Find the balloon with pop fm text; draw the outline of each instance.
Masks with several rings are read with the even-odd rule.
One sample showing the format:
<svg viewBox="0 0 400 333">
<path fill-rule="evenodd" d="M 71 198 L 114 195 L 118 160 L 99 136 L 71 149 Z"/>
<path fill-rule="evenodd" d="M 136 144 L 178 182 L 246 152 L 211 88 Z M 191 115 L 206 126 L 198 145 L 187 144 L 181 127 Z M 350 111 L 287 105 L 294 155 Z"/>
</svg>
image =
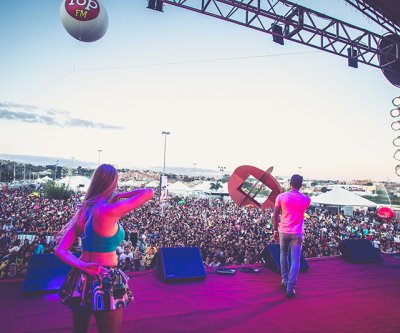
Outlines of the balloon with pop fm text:
<svg viewBox="0 0 400 333">
<path fill-rule="evenodd" d="M 88 42 L 93 42 L 103 37 L 107 31 L 108 27 L 108 15 L 104 6 L 97 0 L 63 0 L 60 9 L 60 15 L 63 26 L 70 35 L 79 41 Z"/>
<path fill-rule="evenodd" d="M 386 220 L 388 221 L 394 218 L 395 214 L 392 208 L 384 206 L 380 207 L 379 207 L 376 212 L 377 216 L 384 220 Z"/>
</svg>

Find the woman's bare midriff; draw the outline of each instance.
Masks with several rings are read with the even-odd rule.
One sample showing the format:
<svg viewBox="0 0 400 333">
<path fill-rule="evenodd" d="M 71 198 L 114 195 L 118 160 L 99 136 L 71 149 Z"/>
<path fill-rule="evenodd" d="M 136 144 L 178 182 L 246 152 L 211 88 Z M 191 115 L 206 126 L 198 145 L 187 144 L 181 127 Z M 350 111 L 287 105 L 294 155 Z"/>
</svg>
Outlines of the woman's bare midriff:
<svg viewBox="0 0 400 333">
<path fill-rule="evenodd" d="M 96 263 L 102 266 L 105 266 L 116 267 L 118 263 L 118 259 L 116 253 L 117 252 L 93 252 L 83 251 L 81 255 L 80 259 L 86 262 L 91 262 Z"/>
</svg>

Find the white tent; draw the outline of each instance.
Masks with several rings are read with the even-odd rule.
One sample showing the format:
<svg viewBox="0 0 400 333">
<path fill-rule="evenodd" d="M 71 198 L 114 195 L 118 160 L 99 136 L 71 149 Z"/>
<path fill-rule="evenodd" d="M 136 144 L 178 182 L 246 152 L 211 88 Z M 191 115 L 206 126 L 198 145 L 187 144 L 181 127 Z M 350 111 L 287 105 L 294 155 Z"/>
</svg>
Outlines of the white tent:
<svg viewBox="0 0 400 333">
<path fill-rule="evenodd" d="M 45 177 L 39 178 L 34 181 L 34 182 L 39 184 L 48 183 L 46 182 L 53 180 L 50 177 L 46 176 Z"/>
<path fill-rule="evenodd" d="M 193 192 L 215 193 L 221 194 L 225 193 L 224 194 L 228 193 L 228 183 L 220 183 L 222 182 L 218 183 L 223 186 L 216 191 L 214 190 L 210 190 L 211 184 L 211 183 L 215 183 L 217 182 L 205 181 L 201 183 L 194 186 L 191 190 Z"/>
<path fill-rule="evenodd" d="M 339 187 L 332 189 L 332 190 L 316 196 L 311 196 L 311 204 L 321 204 L 335 206 L 354 206 L 373 207 L 377 206 L 377 204 L 358 195 L 344 189 L 344 188 Z"/>
<path fill-rule="evenodd" d="M 146 187 L 151 188 L 156 188 L 160 186 L 160 181 L 156 180 L 154 180 L 146 184 Z"/>
<path fill-rule="evenodd" d="M 196 185 L 191 189 L 193 193 L 194 192 L 198 192 L 209 193 L 210 191 L 210 183 L 212 182 L 206 181 L 203 182 Z"/>
<path fill-rule="evenodd" d="M 68 176 L 66 177 L 61 179 L 56 182 L 58 184 L 64 184 L 70 188 L 71 190 L 78 191 L 86 191 L 88 188 L 90 183 L 90 179 L 86 177 L 82 176 Z"/>
<path fill-rule="evenodd" d="M 141 187 L 144 182 L 145 181 L 140 181 L 132 180 L 133 179 L 121 182 L 118 183 L 119 186 L 124 186 L 137 187 Z"/>
<path fill-rule="evenodd" d="M 182 182 L 178 181 L 177 182 L 168 184 L 168 193 L 184 195 L 188 195 L 192 190 L 192 189 Z"/>
</svg>

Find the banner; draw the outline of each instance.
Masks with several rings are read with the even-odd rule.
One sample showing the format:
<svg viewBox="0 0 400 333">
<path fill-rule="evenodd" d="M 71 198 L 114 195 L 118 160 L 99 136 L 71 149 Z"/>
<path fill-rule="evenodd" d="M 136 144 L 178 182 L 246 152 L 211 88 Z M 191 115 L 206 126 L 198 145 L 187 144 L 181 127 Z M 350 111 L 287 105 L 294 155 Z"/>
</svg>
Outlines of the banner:
<svg viewBox="0 0 400 333">
<path fill-rule="evenodd" d="M 165 176 L 160 176 L 160 201 L 162 202 L 166 200 L 167 198 L 168 192 L 167 185 L 168 187 L 167 180 L 167 176 L 163 175 Z"/>
</svg>

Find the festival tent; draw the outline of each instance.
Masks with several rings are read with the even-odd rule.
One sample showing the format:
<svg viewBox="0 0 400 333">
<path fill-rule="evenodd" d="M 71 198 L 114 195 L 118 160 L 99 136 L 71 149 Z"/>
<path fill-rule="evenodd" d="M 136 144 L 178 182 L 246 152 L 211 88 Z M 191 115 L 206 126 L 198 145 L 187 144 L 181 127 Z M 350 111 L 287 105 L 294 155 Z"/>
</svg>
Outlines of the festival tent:
<svg viewBox="0 0 400 333">
<path fill-rule="evenodd" d="M 210 191 L 210 183 L 212 182 L 206 181 L 203 182 L 196 185 L 191 189 L 193 193 L 194 192 L 198 192 L 209 193 Z"/>
<path fill-rule="evenodd" d="M 340 187 L 337 187 L 329 191 L 319 195 L 311 197 L 311 204 L 317 204 L 333 206 L 349 206 L 376 207 L 377 204 L 358 195 L 351 192 Z"/>
<path fill-rule="evenodd" d="M 39 184 L 48 183 L 46 182 L 53 180 L 48 176 L 44 176 L 46 177 L 39 178 L 34 181 L 34 182 Z"/>
<path fill-rule="evenodd" d="M 219 183 L 221 186 L 217 191 L 213 190 L 210 189 L 211 185 L 211 183 L 217 183 L 216 181 L 212 182 L 213 181 L 206 181 L 197 185 L 192 188 L 192 191 L 201 191 L 205 193 L 228 193 L 228 183 L 223 183 L 219 182 Z"/>
<path fill-rule="evenodd" d="M 168 184 L 168 192 L 173 194 L 186 195 L 187 195 L 193 190 L 183 183 L 179 181 L 176 181 L 178 182 Z"/>
<path fill-rule="evenodd" d="M 146 187 L 149 188 L 156 188 L 160 186 L 160 181 L 158 180 L 154 180 L 146 184 Z"/>
<path fill-rule="evenodd" d="M 138 181 L 134 180 L 130 179 L 132 180 L 122 181 L 118 183 L 119 186 L 123 186 L 138 187 L 142 187 L 140 186 L 145 182 L 141 181 Z"/>
<path fill-rule="evenodd" d="M 63 184 L 70 188 L 71 190 L 78 191 L 86 191 L 88 188 L 90 183 L 90 179 L 86 177 L 82 176 L 68 176 L 66 177 L 61 179 L 55 182 L 58 184 Z"/>
</svg>

